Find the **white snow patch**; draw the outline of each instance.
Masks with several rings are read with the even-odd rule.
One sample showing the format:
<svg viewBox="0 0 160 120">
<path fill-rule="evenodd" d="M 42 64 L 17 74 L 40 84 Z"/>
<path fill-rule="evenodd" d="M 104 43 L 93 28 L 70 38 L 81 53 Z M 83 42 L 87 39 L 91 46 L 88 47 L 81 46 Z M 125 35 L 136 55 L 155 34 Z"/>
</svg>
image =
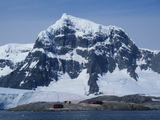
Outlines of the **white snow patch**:
<svg viewBox="0 0 160 120">
<path fill-rule="evenodd" d="M 59 35 L 54 36 L 56 37 L 63 37 L 65 35 L 63 34 L 59 34 Z"/>
<path fill-rule="evenodd" d="M 3 76 L 4 76 L 12 72 L 13 71 L 10 67 L 6 66 L 4 68 L 0 68 L 0 77 Z"/>
<path fill-rule="evenodd" d="M 44 49 L 40 48 L 35 48 L 30 52 L 33 53 L 39 51 L 40 52 L 45 53 Z"/>
<path fill-rule="evenodd" d="M 49 58 L 56 58 L 56 55 L 51 52 L 48 52 L 47 55 Z"/>
<path fill-rule="evenodd" d="M 146 64 L 145 58 L 144 60 L 143 58 L 141 59 L 136 61 L 136 63 L 137 65 L 141 65 Z"/>
<path fill-rule="evenodd" d="M 86 69 L 82 71 L 79 76 L 75 79 L 71 79 L 67 73 L 66 73 L 60 78 L 59 79 L 57 82 L 54 81 L 50 83 L 51 84 L 47 87 L 38 87 L 37 90 L 46 91 L 55 91 L 55 90 L 59 92 L 64 92 L 64 91 L 68 93 L 77 94 L 82 96 L 86 96 L 84 95 L 88 94 L 89 88 L 88 84 L 89 74 L 87 74 L 87 70 Z"/>
<path fill-rule="evenodd" d="M 35 61 L 31 62 L 31 63 L 29 67 L 30 68 L 34 68 L 38 62 L 39 61 Z"/>
<path fill-rule="evenodd" d="M 160 101 L 160 99 L 158 99 L 152 98 L 152 101 Z"/>
<path fill-rule="evenodd" d="M 20 86 L 21 86 L 26 82 L 22 81 L 21 81 L 19 85 Z"/>
<path fill-rule="evenodd" d="M 28 63 L 26 63 L 21 67 L 20 71 L 21 70 L 26 67 L 27 67 Z"/>
<path fill-rule="evenodd" d="M 79 62 L 81 64 L 82 63 L 86 63 L 89 61 L 87 60 L 81 56 L 77 54 L 76 50 L 79 48 L 77 48 L 73 50 L 74 51 L 69 52 L 64 55 L 58 55 L 57 57 L 60 59 L 69 60 L 73 60 Z"/>
</svg>

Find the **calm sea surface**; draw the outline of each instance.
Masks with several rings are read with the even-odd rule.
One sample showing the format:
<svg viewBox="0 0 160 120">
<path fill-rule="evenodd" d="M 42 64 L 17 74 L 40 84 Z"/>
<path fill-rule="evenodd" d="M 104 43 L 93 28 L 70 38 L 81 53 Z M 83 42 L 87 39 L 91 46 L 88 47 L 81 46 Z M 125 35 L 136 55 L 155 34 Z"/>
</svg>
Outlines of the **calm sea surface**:
<svg viewBox="0 0 160 120">
<path fill-rule="evenodd" d="M 0 111 L 0 120 L 160 120 L 160 111 L 69 111 L 51 112 L 16 112 Z"/>
</svg>

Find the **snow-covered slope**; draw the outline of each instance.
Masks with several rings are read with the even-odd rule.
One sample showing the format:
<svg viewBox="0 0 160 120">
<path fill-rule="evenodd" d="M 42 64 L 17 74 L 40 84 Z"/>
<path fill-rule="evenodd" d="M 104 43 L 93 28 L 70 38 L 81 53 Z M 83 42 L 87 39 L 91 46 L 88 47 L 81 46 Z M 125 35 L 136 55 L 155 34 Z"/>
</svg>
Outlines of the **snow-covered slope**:
<svg viewBox="0 0 160 120">
<path fill-rule="evenodd" d="M 120 71 L 117 69 L 112 73 L 107 73 L 106 75 L 102 76 L 101 75 L 99 79 L 97 82 L 100 87 L 99 86 L 100 90 L 101 91 L 105 94 L 114 95 L 119 95 L 136 94 L 143 94 L 151 96 L 160 96 L 160 82 L 159 77 L 160 79 L 160 74 L 156 73 L 150 69 L 146 70 L 142 70 L 139 68 L 137 68 L 136 71 L 137 74 L 139 75 L 138 82 L 131 78 L 125 69 Z"/>
<path fill-rule="evenodd" d="M 154 71 L 147 69 L 149 70 L 142 70 L 139 68 L 136 69 L 137 74 L 138 72 L 139 77 L 138 82 L 136 81 L 132 78 L 130 76 L 125 69 L 123 70 L 119 70 L 117 67 L 116 69 L 113 73 L 109 73 L 102 75 L 104 76 L 99 75 L 99 79 L 98 79 L 97 83 L 99 87 L 99 91 L 103 93 L 102 95 L 116 95 L 121 96 L 131 94 L 144 94 L 150 96 L 160 96 L 160 82 L 159 77 L 160 79 L 160 74 L 154 72 Z M 88 95 L 89 86 L 87 82 L 87 80 L 89 76 L 84 70 L 80 75 L 79 77 L 75 79 L 71 79 L 68 75 L 64 75 L 58 82 L 51 82 L 49 86 L 45 87 L 39 87 L 35 90 L 40 91 L 51 91 L 55 90 L 58 92 L 64 92 L 64 91 L 68 93 L 77 94 L 83 96 Z"/>
<path fill-rule="evenodd" d="M 2 46 L 0 46 L 0 59 L 10 60 L 15 64 L 19 62 L 20 62 L 25 59 L 29 52 L 33 47 L 34 44 L 18 44 L 12 43 L 14 44 L 9 44 Z"/>
<path fill-rule="evenodd" d="M 13 71 L 16 67 L 17 64 L 25 59 L 31 49 L 33 48 L 33 44 L 16 44 L 12 43 L 14 44 L 9 44 L 2 46 L 0 46 L 0 78 L 3 74 L 3 76 L 8 74 Z"/>
</svg>

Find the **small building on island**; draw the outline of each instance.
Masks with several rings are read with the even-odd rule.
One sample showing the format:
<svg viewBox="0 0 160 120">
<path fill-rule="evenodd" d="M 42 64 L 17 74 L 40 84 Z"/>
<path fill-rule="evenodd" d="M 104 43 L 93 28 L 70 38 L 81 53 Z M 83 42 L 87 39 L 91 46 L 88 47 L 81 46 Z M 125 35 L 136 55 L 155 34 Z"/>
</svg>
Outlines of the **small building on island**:
<svg viewBox="0 0 160 120">
<path fill-rule="evenodd" d="M 64 107 L 63 104 L 59 103 L 55 104 L 54 103 L 53 108 L 63 108 Z"/>
<path fill-rule="evenodd" d="M 98 104 L 102 105 L 104 103 L 102 101 L 92 100 L 93 101 L 88 101 L 88 104 Z"/>
</svg>

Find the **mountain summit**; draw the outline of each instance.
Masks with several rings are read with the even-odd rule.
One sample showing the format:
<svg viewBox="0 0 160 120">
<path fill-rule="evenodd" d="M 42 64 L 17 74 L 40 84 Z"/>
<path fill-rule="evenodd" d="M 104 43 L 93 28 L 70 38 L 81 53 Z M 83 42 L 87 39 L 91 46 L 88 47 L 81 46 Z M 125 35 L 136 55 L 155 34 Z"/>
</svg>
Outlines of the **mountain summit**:
<svg viewBox="0 0 160 120">
<path fill-rule="evenodd" d="M 63 14 L 60 20 L 59 20 L 54 24 L 47 28 L 47 30 L 40 32 L 32 50 L 30 51 L 28 55 L 14 71 L 7 75 L 0 78 L 0 86 L 7 87 L 25 89 L 34 89 L 40 86 L 47 86 L 53 90 L 61 89 L 64 90 L 76 91 L 76 87 L 81 93 L 83 91 L 84 94 L 95 94 L 106 93 L 113 88 L 118 91 L 118 87 L 123 87 L 126 89 L 133 89 L 129 86 L 135 86 L 140 89 L 139 92 L 143 92 L 143 90 L 153 88 L 149 84 L 156 85 L 156 84 L 160 85 L 160 52 L 155 52 L 150 50 L 146 50 L 138 48 L 135 44 L 127 35 L 122 29 L 115 26 L 105 26 L 83 19 L 74 17 L 70 15 Z M 145 76 L 152 77 L 153 75 L 156 80 L 155 81 L 150 79 Z M 57 86 L 61 86 L 61 88 L 57 88 Z"/>
</svg>

